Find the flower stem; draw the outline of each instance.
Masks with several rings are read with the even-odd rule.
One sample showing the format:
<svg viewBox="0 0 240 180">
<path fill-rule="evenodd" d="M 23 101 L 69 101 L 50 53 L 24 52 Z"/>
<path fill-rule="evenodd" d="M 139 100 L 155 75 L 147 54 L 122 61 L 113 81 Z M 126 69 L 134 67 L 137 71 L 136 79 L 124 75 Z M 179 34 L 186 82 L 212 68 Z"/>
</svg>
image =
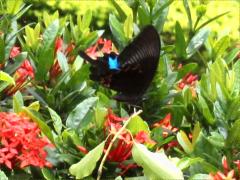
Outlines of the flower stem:
<svg viewBox="0 0 240 180">
<path fill-rule="evenodd" d="M 110 142 L 108 147 L 103 158 L 102 159 L 102 160 L 99 166 L 97 180 L 100 180 L 102 174 L 103 166 L 110 151 L 112 147 L 114 142 L 118 137 L 124 130 L 133 117 L 134 117 L 140 114 L 141 112 L 142 114 L 142 110 L 140 110 L 138 111 L 133 113 L 126 121 L 123 126 L 115 135 L 112 139 L 111 142 Z"/>
</svg>

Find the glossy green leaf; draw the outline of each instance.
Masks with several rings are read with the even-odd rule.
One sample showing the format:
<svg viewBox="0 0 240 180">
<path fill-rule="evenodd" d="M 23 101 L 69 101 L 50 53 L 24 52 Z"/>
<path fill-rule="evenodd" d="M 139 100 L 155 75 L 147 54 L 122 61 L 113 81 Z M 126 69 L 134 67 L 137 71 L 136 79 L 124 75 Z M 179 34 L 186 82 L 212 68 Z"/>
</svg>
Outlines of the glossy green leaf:
<svg viewBox="0 0 240 180">
<path fill-rule="evenodd" d="M 5 61 L 5 43 L 3 37 L 0 36 L 0 64 L 4 63 Z"/>
<path fill-rule="evenodd" d="M 4 172 L 5 171 L 1 171 L 0 169 L 0 179 L 3 180 L 8 180 L 8 178 Z"/>
<path fill-rule="evenodd" d="M 204 180 L 211 179 L 210 175 L 208 174 L 196 174 L 192 176 L 188 179 L 191 180 Z"/>
<path fill-rule="evenodd" d="M 132 15 L 131 15 L 127 16 L 127 17 L 125 21 L 123 26 L 125 37 L 126 37 L 130 40 L 132 38 L 133 32 L 133 19 Z"/>
<path fill-rule="evenodd" d="M 19 55 L 14 58 L 12 59 L 14 59 L 14 63 L 12 64 L 7 64 L 9 65 L 5 68 L 5 72 L 6 72 L 10 74 L 13 74 L 20 66 L 27 57 L 28 53 L 26 52 L 21 52 Z"/>
<path fill-rule="evenodd" d="M 188 45 L 186 50 L 187 52 L 187 57 L 190 58 L 203 44 L 206 40 L 208 36 L 210 31 L 207 29 L 201 29 L 197 34 L 196 33 L 194 37 L 193 35 L 193 37 L 190 41 Z"/>
<path fill-rule="evenodd" d="M 195 145 L 201 131 L 200 124 L 198 120 L 194 126 L 193 132 L 192 135 L 192 144 L 194 148 L 194 144 Z"/>
<path fill-rule="evenodd" d="M 67 72 L 69 70 L 68 61 L 66 57 L 62 52 L 58 51 L 57 54 L 57 59 L 59 63 L 59 65 L 61 69 L 63 72 Z"/>
<path fill-rule="evenodd" d="M 59 134 L 57 135 L 61 135 L 62 127 L 63 126 L 62 123 L 61 117 L 52 109 L 49 107 L 48 106 L 48 110 L 50 114 L 51 118 L 53 122 L 53 124 L 55 131 Z"/>
<path fill-rule="evenodd" d="M 202 96 L 199 96 L 199 100 L 198 102 L 200 109 L 203 114 L 203 115 L 209 124 L 213 125 L 215 122 L 215 120 L 211 113 L 209 108 L 206 102 Z"/>
<path fill-rule="evenodd" d="M 45 31 L 44 30 L 43 37 L 42 46 L 39 52 L 39 55 L 37 64 L 36 79 L 39 80 L 45 80 L 46 78 L 47 73 L 51 67 L 54 61 L 54 45 L 55 39 L 58 33 L 59 27 L 59 22 L 60 21 L 56 20 L 49 25 Z"/>
<path fill-rule="evenodd" d="M 236 92 L 240 92 L 240 61 L 239 60 L 234 64 L 233 69 L 235 73 L 235 77 L 234 86 L 233 90 Z"/>
<path fill-rule="evenodd" d="M 201 158 L 196 157 L 198 158 L 193 158 L 185 157 L 181 159 L 180 159 L 177 164 L 177 168 L 178 167 L 182 170 L 188 168 L 192 165 L 196 163 L 202 162 L 205 161 Z"/>
<path fill-rule="evenodd" d="M 184 58 L 184 60 L 187 56 L 186 51 L 186 42 L 184 36 L 183 30 L 182 30 L 181 26 L 177 20 L 175 27 L 175 35 L 176 39 L 175 44 L 177 57 L 180 58 Z"/>
<path fill-rule="evenodd" d="M 108 111 L 105 107 L 101 107 L 97 106 L 95 109 L 95 120 L 98 127 L 99 128 L 103 128 L 104 122 L 105 124 L 106 117 L 108 113 Z"/>
<path fill-rule="evenodd" d="M 224 58 L 227 64 L 230 64 L 237 56 L 240 52 L 240 49 L 239 48 L 235 48 L 231 50 L 227 55 L 228 56 L 224 56 L 226 57 Z"/>
<path fill-rule="evenodd" d="M 41 171 L 43 175 L 46 180 L 54 180 L 55 179 L 53 171 L 49 169 L 45 168 L 41 168 Z"/>
<path fill-rule="evenodd" d="M 135 142 L 132 151 L 132 155 L 134 160 L 138 165 L 142 167 L 145 175 L 147 177 L 150 179 L 184 179 L 183 174 L 179 168 L 177 168 L 175 164 L 168 159 L 164 152 L 156 153 L 154 153 L 148 150 L 144 145 L 136 143 Z"/>
<path fill-rule="evenodd" d="M 222 56 L 225 51 L 229 46 L 230 40 L 229 36 L 225 36 L 223 37 L 219 40 L 217 41 L 213 48 L 213 59 L 217 59 L 217 58 Z"/>
<path fill-rule="evenodd" d="M 105 142 L 106 141 L 104 141 L 92 150 L 86 155 L 81 160 L 81 161 L 77 163 L 70 166 L 69 171 L 70 173 L 78 179 L 81 179 L 90 175 L 91 175 L 96 166 L 96 164 L 102 155 L 103 153 Z"/>
<path fill-rule="evenodd" d="M 216 132 L 211 132 L 211 136 L 208 137 L 208 141 L 216 147 L 223 148 L 224 148 L 225 141 L 224 137 L 220 134 Z"/>
<path fill-rule="evenodd" d="M 239 119 L 235 121 L 233 125 L 229 131 L 226 143 L 228 147 L 229 146 L 233 145 L 237 146 L 240 145 L 240 132 L 239 134 L 240 130 L 240 119 Z"/>
<path fill-rule="evenodd" d="M 140 131 L 150 132 L 148 125 L 140 116 L 134 116 L 136 117 L 132 118 L 132 120 L 128 123 L 127 128 L 131 132 L 133 136 L 137 134 Z"/>
<path fill-rule="evenodd" d="M 127 39 L 125 38 L 123 26 L 118 20 L 115 15 L 112 15 L 112 13 L 109 17 L 109 25 L 112 33 L 114 37 L 118 43 L 122 48 L 127 44 Z"/>
<path fill-rule="evenodd" d="M 92 12 L 89 8 L 85 13 L 82 18 L 82 25 L 81 23 L 82 27 L 81 25 L 82 30 L 83 30 L 89 27 L 92 19 Z"/>
<path fill-rule="evenodd" d="M 23 109 L 23 112 L 27 114 L 33 121 L 37 123 L 43 134 L 46 135 L 51 142 L 54 143 L 53 134 L 52 136 L 51 128 L 45 123 L 43 118 L 42 118 L 41 114 L 36 111 L 32 110 L 33 109 L 29 109 L 26 107 L 21 108 Z"/>
<path fill-rule="evenodd" d="M 130 7 L 129 9 L 129 7 L 125 1 L 119 1 L 111 0 L 111 2 L 116 9 L 119 15 L 119 18 L 122 18 L 120 19 L 121 21 L 125 20 L 128 15 L 132 14 L 131 10 L 132 11 Z"/>
<path fill-rule="evenodd" d="M 181 130 L 181 131 L 177 133 L 177 139 L 179 143 L 182 147 L 186 153 L 191 154 L 193 150 L 193 146 L 189 139 L 188 138 L 185 132 Z"/>
<path fill-rule="evenodd" d="M 39 111 L 40 107 L 40 105 L 39 101 L 34 101 L 36 102 L 32 102 L 28 107 L 30 109 L 37 111 Z"/>
<path fill-rule="evenodd" d="M 68 116 L 67 120 L 66 121 L 66 126 L 70 128 L 77 129 L 78 129 L 81 122 L 90 110 L 95 104 L 98 99 L 97 97 L 91 97 L 86 99 L 77 105 Z"/>
<path fill-rule="evenodd" d="M 183 4 L 186 12 L 187 13 L 188 21 L 188 27 L 190 30 L 191 32 L 193 28 L 192 22 L 192 18 L 191 11 L 189 5 L 188 0 L 183 0 Z"/>
<path fill-rule="evenodd" d="M 2 71 L 0 71 L 0 81 L 4 81 L 10 84 L 15 85 L 15 82 L 13 78 L 8 74 Z"/>
<path fill-rule="evenodd" d="M 23 96 L 22 95 L 19 91 L 15 93 L 13 97 L 13 109 L 15 113 L 17 113 L 21 112 L 23 105 L 24 107 Z"/>
<path fill-rule="evenodd" d="M 145 13 L 144 9 L 142 8 L 144 7 L 139 6 L 138 9 L 138 17 L 140 25 L 143 27 L 151 23 L 151 20 L 149 15 Z"/>
</svg>

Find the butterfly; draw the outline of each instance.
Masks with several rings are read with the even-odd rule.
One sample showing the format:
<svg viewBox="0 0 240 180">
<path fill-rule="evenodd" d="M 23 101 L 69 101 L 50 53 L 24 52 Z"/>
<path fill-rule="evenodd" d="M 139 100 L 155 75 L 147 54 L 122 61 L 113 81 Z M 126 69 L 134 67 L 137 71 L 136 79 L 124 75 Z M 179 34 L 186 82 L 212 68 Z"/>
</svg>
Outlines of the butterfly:
<svg viewBox="0 0 240 180">
<path fill-rule="evenodd" d="M 91 64 L 90 71 L 90 79 L 94 81 L 100 82 L 102 85 L 118 92 L 113 98 L 119 101 L 126 102 L 131 104 L 135 104 L 140 100 L 152 81 L 158 65 L 159 61 L 161 44 L 160 42 L 160 38 L 157 31 L 152 25 L 145 26 L 143 29 L 131 43 L 125 47 L 119 55 L 113 52 L 109 54 L 104 54 L 104 56 L 100 57 L 95 60 L 91 59 L 87 54 L 81 51 L 80 56 Z"/>
</svg>

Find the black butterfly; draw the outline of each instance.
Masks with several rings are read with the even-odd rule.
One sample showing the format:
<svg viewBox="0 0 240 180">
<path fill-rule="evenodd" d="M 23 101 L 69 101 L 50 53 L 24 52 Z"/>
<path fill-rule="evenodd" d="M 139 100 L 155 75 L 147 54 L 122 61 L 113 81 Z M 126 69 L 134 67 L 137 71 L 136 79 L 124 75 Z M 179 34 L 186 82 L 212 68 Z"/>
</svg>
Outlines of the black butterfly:
<svg viewBox="0 0 240 180">
<path fill-rule="evenodd" d="M 134 104 L 140 100 L 142 96 L 149 86 L 153 78 L 157 68 L 159 60 L 161 44 L 160 43 L 160 38 L 156 30 L 153 26 L 149 25 L 144 28 L 134 40 L 118 55 L 113 52 L 109 54 L 104 54 L 104 56 L 100 57 L 96 60 L 91 59 L 90 57 L 83 52 L 80 52 L 80 56 L 89 62 L 91 65 L 90 72 L 91 70 L 90 79 L 100 82 L 103 85 L 118 92 L 114 99 Z"/>
</svg>

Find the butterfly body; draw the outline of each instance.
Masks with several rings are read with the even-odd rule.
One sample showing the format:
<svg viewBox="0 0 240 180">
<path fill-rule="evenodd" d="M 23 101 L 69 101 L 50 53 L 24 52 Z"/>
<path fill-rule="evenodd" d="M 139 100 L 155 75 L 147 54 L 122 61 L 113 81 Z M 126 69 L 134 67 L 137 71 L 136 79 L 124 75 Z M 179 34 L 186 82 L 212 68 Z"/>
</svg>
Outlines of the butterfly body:
<svg viewBox="0 0 240 180">
<path fill-rule="evenodd" d="M 159 36 L 157 32 L 153 26 L 146 26 L 143 30 L 119 55 L 113 52 L 109 54 L 104 54 L 104 56 L 97 59 L 98 60 L 93 60 L 84 53 L 82 52 L 79 54 L 86 60 L 91 63 L 90 73 L 90 79 L 100 82 L 103 85 L 118 92 L 118 93 L 114 98 L 119 101 L 122 101 L 131 103 L 135 103 L 140 100 L 142 96 L 149 86 L 153 78 L 157 68 L 159 60 L 160 52 L 160 40 Z"/>
</svg>

